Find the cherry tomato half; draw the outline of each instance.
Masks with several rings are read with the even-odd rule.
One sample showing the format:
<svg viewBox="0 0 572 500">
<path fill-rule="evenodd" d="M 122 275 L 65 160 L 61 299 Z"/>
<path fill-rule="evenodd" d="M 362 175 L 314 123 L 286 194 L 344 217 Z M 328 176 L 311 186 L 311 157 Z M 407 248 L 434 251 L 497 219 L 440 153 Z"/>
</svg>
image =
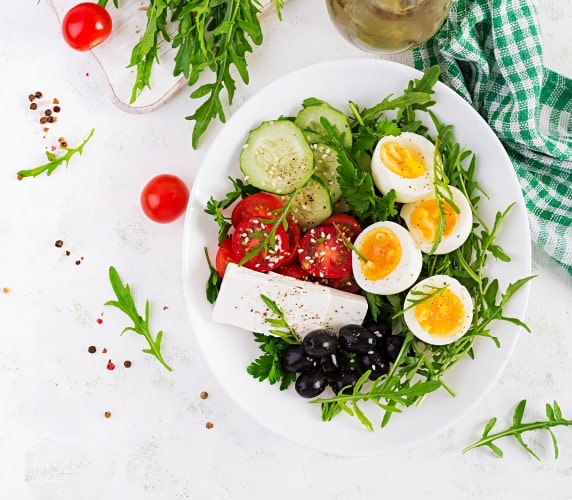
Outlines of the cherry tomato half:
<svg viewBox="0 0 572 500">
<path fill-rule="evenodd" d="M 276 273 L 294 278 L 299 280 L 306 281 L 312 281 L 312 277 L 298 264 L 294 264 L 290 265 L 283 265 L 273 271 Z"/>
<path fill-rule="evenodd" d="M 252 255 L 243 265 L 248 268 L 262 272 L 270 271 L 280 266 L 289 255 L 289 238 L 282 226 L 276 227 L 274 246 L 269 245 L 261 250 L 261 246 L 273 227 L 272 224 L 263 223 L 258 217 L 252 217 L 244 220 L 237 226 L 232 236 L 232 248 L 234 253 L 240 261 L 250 254 Z"/>
<path fill-rule="evenodd" d="M 218 249 L 216 254 L 215 265 L 216 270 L 220 277 L 223 277 L 227 267 L 230 262 L 238 263 L 240 259 L 236 256 L 232 248 L 232 238 L 228 236 L 221 244 Z"/>
<path fill-rule="evenodd" d="M 235 227 L 243 220 L 253 217 L 259 217 L 266 220 L 277 218 L 277 211 L 284 208 L 284 203 L 276 196 L 265 192 L 261 192 L 250 195 L 238 202 L 232 211 L 231 218 L 232 225 Z"/>
<path fill-rule="evenodd" d="M 349 269 L 344 275 L 338 278 L 317 278 L 316 282 L 323 285 L 343 291 L 351 293 L 358 293 L 361 289 L 354 277 L 351 269 Z"/>
<path fill-rule="evenodd" d="M 281 266 L 287 266 L 293 263 L 298 263 L 298 252 L 299 244 L 301 237 L 301 231 L 297 223 L 292 219 L 288 219 L 288 227 L 287 232 L 289 243 L 288 256 L 281 262 Z"/>
<path fill-rule="evenodd" d="M 307 231 L 302 238 L 300 242 L 300 248 L 299 259 L 301 267 L 313 276 L 320 278 L 340 278 L 351 269 L 351 252 L 345 245 L 334 226 L 318 226 Z"/>
<path fill-rule="evenodd" d="M 152 220 L 159 223 L 166 223 L 174 221 L 184 213 L 189 199 L 189 190 L 186 184 L 177 176 L 170 174 L 160 174 L 149 181 L 143 189 L 141 194 L 140 201 L 143 212 Z"/>
<path fill-rule="evenodd" d="M 344 213 L 337 213 L 339 214 L 334 214 L 324 221 L 321 225 L 324 226 L 334 226 L 338 228 L 344 235 L 347 238 L 352 242 L 356 239 L 357 235 L 361 232 L 361 227 L 359 223 L 355 218 L 348 214 Z"/>
</svg>

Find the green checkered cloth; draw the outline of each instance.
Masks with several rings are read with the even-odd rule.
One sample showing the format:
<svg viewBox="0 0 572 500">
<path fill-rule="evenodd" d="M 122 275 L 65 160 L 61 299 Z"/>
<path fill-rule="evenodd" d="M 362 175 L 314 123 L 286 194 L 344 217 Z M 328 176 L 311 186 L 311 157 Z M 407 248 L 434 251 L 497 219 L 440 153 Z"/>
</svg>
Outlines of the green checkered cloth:
<svg viewBox="0 0 572 500">
<path fill-rule="evenodd" d="M 536 8 L 533 0 L 453 0 L 451 11 L 445 23 L 438 33 L 424 45 L 414 50 L 414 66 L 421 70 L 438 63 L 441 69 L 441 80 L 460 94 L 483 116 L 502 142 L 512 161 L 521 186 L 528 211 L 532 238 L 572 275 L 572 81 L 544 67 Z"/>
</svg>

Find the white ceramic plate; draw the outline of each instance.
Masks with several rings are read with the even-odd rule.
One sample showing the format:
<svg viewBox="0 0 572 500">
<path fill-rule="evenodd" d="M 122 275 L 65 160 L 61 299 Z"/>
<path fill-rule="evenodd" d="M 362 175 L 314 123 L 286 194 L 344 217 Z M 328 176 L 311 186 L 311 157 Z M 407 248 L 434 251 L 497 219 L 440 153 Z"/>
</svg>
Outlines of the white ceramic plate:
<svg viewBox="0 0 572 500">
<path fill-rule="evenodd" d="M 475 346 L 475 360 L 465 359 L 448 373 L 445 380 L 458 396 L 452 397 L 442 389 L 429 395 L 420 406 L 407 409 L 401 414 L 394 416 L 386 428 L 377 428 L 382 416 L 373 406 L 366 411 L 377 429 L 370 433 L 354 418 L 341 414 L 329 423 L 322 423 L 319 405 L 311 405 L 297 395 L 293 387 L 283 392 L 265 382 L 261 384 L 246 373 L 246 366 L 261 354 L 250 332 L 215 323 L 211 319 L 212 307 L 205 298 L 205 285 L 208 275 L 203 248 L 207 247 L 213 259 L 216 251 L 216 223 L 203 211 L 209 198 L 222 199 L 231 188 L 227 176 L 240 177 L 238 157 L 248 133 L 262 121 L 297 113 L 304 98 L 318 97 L 345 111 L 349 99 L 363 107 L 376 104 L 389 94 L 400 95 L 412 78 L 421 78 L 421 73 L 407 66 L 381 60 L 357 59 L 328 62 L 304 68 L 279 79 L 254 96 L 234 114 L 216 138 L 205 158 L 193 188 L 185 223 L 184 250 L 184 281 L 185 297 L 194 334 L 212 371 L 229 395 L 250 415 L 275 433 L 308 447 L 328 453 L 355 456 L 377 455 L 412 446 L 448 429 L 482 399 L 499 377 L 512 352 L 521 329 L 507 322 L 495 322 L 491 332 L 501 340 L 500 350 L 489 339 L 479 339 Z M 482 200 L 480 213 L 490 223 L 497 211 L 504 211 L 509 204 L 516 203 L 498 238 L 498 242 L 513 259 L 510 263 L 491 263 L 487 271 L 489 275 L 498 278 L 502 288 L 530 274 L 530 238 L 525 208 L 519 185 L 509 159 L 497 138 L 481 117 L 451 89 L 440 83 L 436 87 L 434 111 L 444 123 L 454 124 L 457 141 L 476 153 L 478 160 L 477 178 L 491 198 Z M 524 319 L 529 289 L 525 286 L 511 301 L 505 311 L 508 316 Z"/>
</svg>

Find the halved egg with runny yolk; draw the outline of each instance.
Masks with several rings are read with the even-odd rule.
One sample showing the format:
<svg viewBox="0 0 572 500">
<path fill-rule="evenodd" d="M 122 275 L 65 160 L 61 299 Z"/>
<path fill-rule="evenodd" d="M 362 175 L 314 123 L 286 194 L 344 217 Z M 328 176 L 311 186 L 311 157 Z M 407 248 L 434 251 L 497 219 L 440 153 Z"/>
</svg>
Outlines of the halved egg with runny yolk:
<svg viewBox="0 0 572 500">
<path fill-rule="evenodd" d="M 396 201 L 400 203 L 407 203 L 415 201 L 427 195 L 433 190 L 434 176 L 434 161 L 435 147 L 433 143 L 421 135 L 409 132 L 404 132 L 397 136 L 385 136 L 379 140 L 372 155 L 371 170 L 372 177 L 376 186 L 382 194 L 386 194 L 393 189 L 396 194 Z"/>
<path fill-rule="evenodd" d="M 469 203 L 463 193 L 458 189 L 452 186 L 448 186 L 449 194 L 445 193 L 452 204 L 444 198 L 441 199 L 442 208 L 440 208 L 434 193 L 415 202 L 403 205 L 400 214 L 411 233 L 418 243 L 422 252 L 438 254 L 450 253 L 462 245 L 467 239 L 472 231 L 473 221 L 473 214 Z M 437 236 L 441 215 L 445 221 L 439 244 L 433 249 Z"/>
<path fill-rule="evenodd" d="M 462 337 L 470 328 L 473 316 L 473 301 L 467 289 L 455 278 L 445 275 L 435 275 L 418 282 L 408 293 L 404 302 L 404 320 L 407 326 L 416 337 L 426 343 L 436 345 L 443 345 L 451 343 Z"/>
<path fill-rule="evenodd" d="M 364 290 L 375 294 L 386 295 L 398 293 L 407 289 L 417 280 L 421 271 L 422 263 L 421 252 L 418 245 L 406 228 L 396 223 L 388 221 L 381 221 L 373 224 L 365 228 L 355 240 L 352 255 L 352 271 L 357 284 Z"/>
</svg>

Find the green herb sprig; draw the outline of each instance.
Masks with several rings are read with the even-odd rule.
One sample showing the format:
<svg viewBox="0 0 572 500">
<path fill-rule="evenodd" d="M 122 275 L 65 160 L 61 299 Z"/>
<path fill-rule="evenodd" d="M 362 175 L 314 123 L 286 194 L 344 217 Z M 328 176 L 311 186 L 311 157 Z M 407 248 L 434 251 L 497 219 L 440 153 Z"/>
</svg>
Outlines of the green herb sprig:
<svg viewBox="0 0 572 500">
<path fill-rule="evenodd" d="M 546 430 L 550 435 L 554 450 L 554 459 L 558 458 L 559 450 L 556 436 L 552 430 L 553 427 L 562 426 L 572 426 L 572 420 L 568 420 L 563 418 L 560 406 L 555 400 L 552 405 L 546 403 L 546 420 L 531 422 L 523 422 L 523 418 L 526 405 L 526 400 L 521 400 L 515 408 L 511 425 L 507 428 L 501 431 L 491 434 L 491 432 L 497 422 L 497 417 L 491 418 L 485 426 L 482 434 L 479 440 L 463 449 L 462 454 L 479 447 L 486 447 L 499 457 L 503 457 L 504 453 L 494 442 L 505 437 L 512 437 L 531 455 L 535 458 L 540 461 L 539 457 L 525 442 L 523 438 L 523 434 L 531 431 L 540 430 Z"/>
<path fill-rule="evenodd" d="M 141 316 L 137 310 L 130 288 L 128 284 L 123 284 L 117 271 L 112 265 L 109 269 L 109 278 L 112 288 L 118 300 L 111 300 L 106 302 L 105 305 L 115 307 L 124 312 L 133 322 L 133 326 L 126 327 L 121 333 L 122 336 L 126 331 L 132 331 L 144 337 L 149 344 L 149 348 L 141 350 L 145 353 L 153 355 L 169 371 L 173 370 L 164 360 L 161 353 L 161 343 L 163 336 L 163 332 L 159 331 L 154 339 L 150 331 L 149 321 L 150 311 L 149 300 L 146 301 L 144 317 Z"/>
<path fill-rule="evenodd" d="M 192 146 L 197 148 L 200 137 L 204 134 L 213 119 L 226 120 L 221 94 L 225 89 L 229 104 L 232 103 L 236 86 L 234 71 L 246 85 L 249 81 L 246 54 L 253 51 L 253 45 L 261 45 L 263 36 L 258 16 L 261 6 L 258 0 L 220 0 L 214 2 L 210 0 L 150 0 L 147 10 L 147 24 L 141 40 L 133 47 L 129 66 L 137 69 L 130 102 L 134 102 L 145 88 L 151 88 L 151 76 L 154 63 L 159 61 L 158 45 L 161 39 L 169 43 L 176 50 L 174 76 L 184 75 L 190 88 L 198 83 L 199 77 L 209 69 L 214 75 L 214 81 L 201 84 L 189 94 L 192 99 L 204 99 L 194 113 L 185 118 L 195 122 L 192 134 Z M 272 0 L 280 19 L 284 0 Z"/>
<path fill-rule="evenodd" d="M 268 316 L 264 319 L 272 328 L 268 331 L 272 335 L 267 335 L 259 333 L 254 333 L 255 341 L 259 343 L 259 348 L 265 353 L 252 362 L 247 368 L 248 373 L 260 381 L 268 380 L 271 385 L 281 381 L 280 389 L 285 390 L 291 383 L 295 381 L 296 374 L 284 370 L 282 366 L 281 356 L 285 349 L 292 345 L 300 344 L 300 338 L 294 330 L 288 323 L 283 310 L 278 306 L 276 302 L 261 293 L 261 299 L 275 317 Z"/>
<path fill-rule="evenodd" d="M 267 380 L 272 385 L 280 382 L 280 390 L 286 390 L 295 380 L 297 374 L 288 372 L 283 369 L 281 360 L 282 352 L 291 345 L 279 337 L 257 333 L 253 333 L 254 339 L 259 345 L 260 350 L 264 353 L 252 362 L 247 368 L 247 372 L 253 377 L 261 381 Z"/>
<path fill-rule="evenodd" d="M 75 148 L 64 147 L 60 148 L 67 152 L 63 155 L 58 157 L 53 152 L 49 151 L 45 152 L 48 162 L 35 168 L 17 171 L 17 175 L 20 177 L 35 177 L 44 173 L 50 176 L 56 168 L 63 164 L 67 167 L 72 156 L 77 153 L 81 156 L 84 147 L 94 134 L 94 129 L 92 129 L 80 145 Z"/>
</svg>

